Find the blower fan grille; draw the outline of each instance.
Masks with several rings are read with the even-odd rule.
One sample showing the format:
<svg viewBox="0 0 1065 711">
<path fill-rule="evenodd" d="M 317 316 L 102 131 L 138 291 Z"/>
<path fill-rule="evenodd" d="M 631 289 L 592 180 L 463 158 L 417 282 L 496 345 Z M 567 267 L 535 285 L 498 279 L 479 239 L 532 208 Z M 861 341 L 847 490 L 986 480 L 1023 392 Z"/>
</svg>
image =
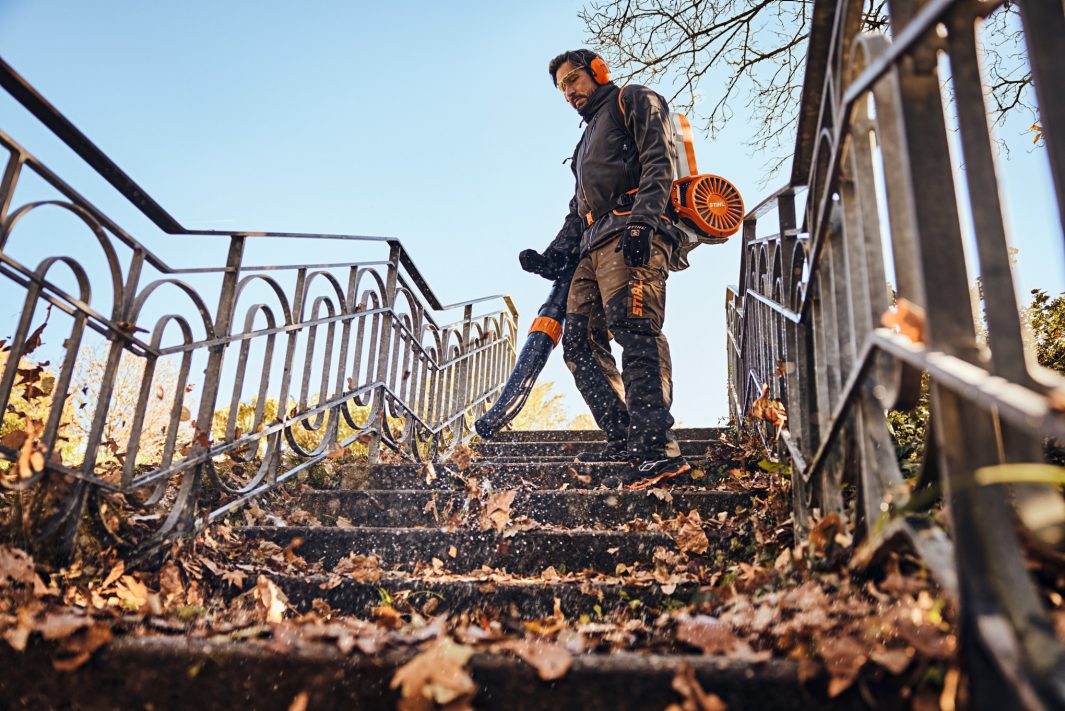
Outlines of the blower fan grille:
<svg viewBox="0 0 1065 711">
<path fill-rule="evenodd" d="M 735 234 L 741 226 L 744 212 L 744 205 L 738 190 L 728 181 L 716 175 L 703 174 L 683 178 L 674 182 L 671 199 L 674 208 L 679 216 L 693 227 L 711 237 L 722 238 Z"/>
</svg>

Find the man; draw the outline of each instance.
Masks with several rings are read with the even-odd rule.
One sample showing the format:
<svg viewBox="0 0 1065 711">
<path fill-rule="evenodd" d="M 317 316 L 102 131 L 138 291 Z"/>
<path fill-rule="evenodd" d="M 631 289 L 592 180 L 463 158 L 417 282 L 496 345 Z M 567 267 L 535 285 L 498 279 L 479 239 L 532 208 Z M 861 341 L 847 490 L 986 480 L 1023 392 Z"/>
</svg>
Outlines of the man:
<svg viewBox="0 0 1065 711">
<path fill-rule="evenodd" d="M 576 186 L 562 229 L 543 253 L 527 249 L 520 254 L 521 268 L 553 280 L 577 263 L 571 282 L 563 338 L 564 358 L 598 425 L 608 434 L 604 451 L 582 453 L 577 460 L 588 462 L 628 461 L 624 474 L 605 483 L 642 489 L 674 478 L 690 470 L 671 429 L 674 421 L 669 412 L 672 396 L 671 363 L 667 341 L 662 331 L 668 263 L 679 236 L 672 223 L 664 219 L 677 160 L 668 107 L 664 98 L 642 85 L 619 87 L 611 81 L 604 61 L 588 49 L 564 52 L 548 64 L 553 82 L 587 125 L 571 159 Z M 623 347 L 620 375 L 608 344 L 611 336 Z"/>
</svg>

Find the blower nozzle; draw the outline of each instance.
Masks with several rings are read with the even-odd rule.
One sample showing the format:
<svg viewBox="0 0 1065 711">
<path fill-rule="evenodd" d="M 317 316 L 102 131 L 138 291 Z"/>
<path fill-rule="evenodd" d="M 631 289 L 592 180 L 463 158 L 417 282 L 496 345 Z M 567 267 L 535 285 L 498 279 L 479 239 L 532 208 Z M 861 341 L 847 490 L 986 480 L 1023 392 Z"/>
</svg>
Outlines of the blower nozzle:
<svg viewBox="0 0 1065 711">
<path fill-rule="evenodd" d="M 483 439 L 491 439 L 520 413 L 539 375 L 555 347 L 561 339 L 572 270 L 567 270 L 554 283 L 544 304 L 540 307 L 512 371 L 498 398 L 489 411 L 475 422 L 475 430 Z"/>
</svg>

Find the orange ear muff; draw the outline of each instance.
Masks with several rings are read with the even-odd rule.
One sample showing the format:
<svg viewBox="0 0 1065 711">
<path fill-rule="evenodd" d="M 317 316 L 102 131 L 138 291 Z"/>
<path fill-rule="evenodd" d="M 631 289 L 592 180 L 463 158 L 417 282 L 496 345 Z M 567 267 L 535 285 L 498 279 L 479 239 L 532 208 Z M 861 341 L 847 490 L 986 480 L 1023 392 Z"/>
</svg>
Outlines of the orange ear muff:
<svg viewBox="0 0 1065 711">
<path fill-rule="evenodd" d="M 594 81 L 601 85 L 610 82 L 610 72 L 608 67 L 604 61 L 599 57 L 595 57 L 588 66 L 588 68 Z"/>
</svg>

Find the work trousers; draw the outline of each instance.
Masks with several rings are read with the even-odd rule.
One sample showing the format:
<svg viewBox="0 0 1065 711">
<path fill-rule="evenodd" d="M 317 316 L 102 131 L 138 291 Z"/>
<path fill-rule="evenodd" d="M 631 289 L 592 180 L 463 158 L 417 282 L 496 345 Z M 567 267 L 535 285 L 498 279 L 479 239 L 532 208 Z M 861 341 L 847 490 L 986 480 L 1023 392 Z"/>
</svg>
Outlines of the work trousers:
<svg viewBox="0 0 1065 711">
<path fill-rule="evenodd" d="M 669 411 L 672 399 L 671 361 L 667 340 L 662 331 L 665 312 L 665 290 L 671 245 L 656 235 L 652 241 L 651 257 L 645 267 L 627 267 L 621 252 L 615 250 L 620 238 L 605 243 L 581 259 L 572 278 L 568 299 L 563 344 L 564 358 L 592 415 L 611 443 L 624 444 L 631 453 L 643 456 L 678 456 L 680 451 L 672 428 L 674 421 Z M 611 336 L 622 348 L 620 374 L 610 348 Z"/>
</svg>

